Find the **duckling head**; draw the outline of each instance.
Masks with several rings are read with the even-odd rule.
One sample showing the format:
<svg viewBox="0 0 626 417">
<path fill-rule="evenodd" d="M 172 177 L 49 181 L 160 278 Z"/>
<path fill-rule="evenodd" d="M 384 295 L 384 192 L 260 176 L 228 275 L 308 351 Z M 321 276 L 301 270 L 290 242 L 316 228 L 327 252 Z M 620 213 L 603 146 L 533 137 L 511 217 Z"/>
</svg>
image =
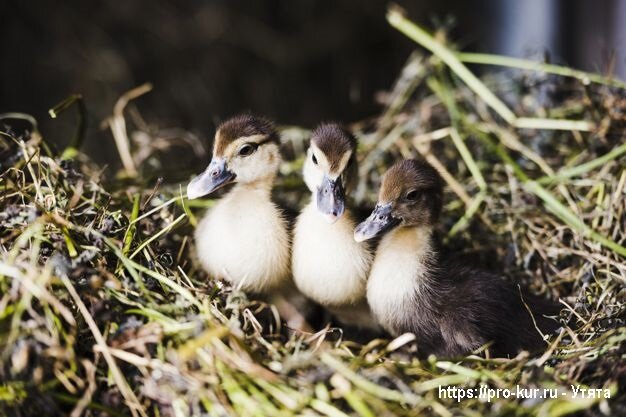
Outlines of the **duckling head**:
<svg viewBox="0 0 626 417">
<path fill-rule="evenodd" d="M 189 199 L 198 198 L 211 193 L 225 185 L 234 182 L 245 184 L 251 184 L 259 182 L 271 182 L 276 175 L 280 163 L 279 142 L 279 136 L 272 122 L 264 118 L 246 114 L 234 117 L 221 124 L 216 131 L 212 159 L 203 173 L 192 179 L 187 188 L 187 195 Z"/>
<path fill-rule="evenodd" d="M 410 159 L 397 162 L 383 176 L 377 204 L 370 216 L 356 227 L 354 237 L 356 241 L 364 241 L 381 235 L 397 227 L 432 227 L 438 219 L 442 208 L 443 188 L 443 182 L 437 171 L 424 161 Z"/>
<path fill-rule="evenodd" d="M 303 169 L 304 181 L 312 193 L 318 210 L 330 224 L 336 222 L 345 211 L 345 196 L 356 179 L 357 173 L 356 150 L 357 142 L 354 136 L 340 125 L 333 123 L 319 125 L 313 132 Z"/>
</svg>

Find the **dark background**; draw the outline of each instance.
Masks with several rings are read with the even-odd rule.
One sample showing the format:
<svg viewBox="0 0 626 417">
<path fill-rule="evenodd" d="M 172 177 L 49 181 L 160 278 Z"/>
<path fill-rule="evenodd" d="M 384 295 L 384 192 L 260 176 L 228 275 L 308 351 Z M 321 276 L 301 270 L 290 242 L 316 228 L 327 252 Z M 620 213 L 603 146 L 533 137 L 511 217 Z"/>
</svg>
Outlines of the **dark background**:
<svg viewBox="0 0 626 417">
<path fill-rule="evenodd" d="M 387 25 L 385 14 L 388 2 L 353 0 L 320 1 L 304 0 L 216 1 L 182 0 L 34 1 L 0 0 L 0 112 L 17 111 L 35 115 L 46 138 L 63 144 L 70 136 L 74 125 L 73 112 L 51 121 L 46 110 L 73 92 L 84 95 L 89 115 L 88 148 L 99 161 L 117 160 L 109 132 L 100 130 L 100 122 L 111 113 L 115 102 L 122 92 L 150 80 L 155 90 L 135 102 L 147 122 L 162 127 L 179 127 L 196 132 L 204 139 L 211 138 L 216 121 L 247 109 L 276 119 L 279 123 L 311 126 L 320 120 L 332 119 L 349 122 L 373 115 L 380 111 L 374 95 L 390 87 L 415 44 Z M 412 19 L 431 28 L 444 27 L 450 30 L 450 38 L 462 49 L 549 60 L 587 70 L 614 73 L 622 79 L 626 77 L 626 1 L 542 0 L 407 0 L 398 2 Z"/>
</svg>

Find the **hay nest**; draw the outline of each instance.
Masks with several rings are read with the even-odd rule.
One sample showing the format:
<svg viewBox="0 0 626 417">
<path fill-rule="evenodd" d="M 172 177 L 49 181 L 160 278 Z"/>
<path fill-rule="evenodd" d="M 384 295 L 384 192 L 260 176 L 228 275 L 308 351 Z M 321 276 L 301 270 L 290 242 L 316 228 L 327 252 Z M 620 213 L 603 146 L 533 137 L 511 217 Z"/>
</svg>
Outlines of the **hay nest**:
<svg viewBox="0 0 626 417">
<path fill-rule="evenodd" d="M 314 334 L 286 332 L 270 307 L 209 278 L 194 261 L 191 231 L 201 207 L 190 207 L 176 184 L 149 183 L 140 163 L 168 147 L 148 148 L 151 140 L 129 144 L 121 106 L 110 123 L 130 179 L 111 176 L 79 152 L 81 128 L 71 150 L 55 153 L 38 132 L 34 121 L 17 114 L 3 116 L 0 140 L 0 407 L 5 415 L 138 416 L 232 415 L 251 416 L 312 415 L 344 416 L 409 415 L 620 415 L 626 413 L 625 379 L 626 187 L 626 93 L 612 80 L 538 63 L 538 71 L 510 70 L 478 79 L 461 63 L 481 56 L 461 56 L 392 10 L 390 22 L 432 52 L 433 56 L 412 55 L 392 91 L 379 97 L 385 108 L 381 116 L 352 125 L 360 141 L 361 180 L 355 197 L 360 204 L 372 205 L 382 172 L 397 158 L 424 157 L 440 171 L 448 184 L 443 220 L 439 232 L 448 248 L 562 303 L 562 329 L 549 337 L 543 353 L 506 359 L 487 358 L 480 353 L 452 361 L 442 358 L 417 359 L 413 353 L 418 342 L 409 334 L 392 341 L 376 339 L 363 346 L 343 339 L 338 329 L 324 329 Z M 298 175 L 301 158 L 285 161 L 277 191 L 295 206 L 306 194 Z M 509 389 L 550 389 L 546 396 L 476 399 L 480 389 Z M 285 127 L 283 138 L 290 154 L 301 156 L 307 131 Z M 475 389 L 473 397 L 460 400 L 442 395 L 441 389 L 450 386 Z M 134 124 L 134 137 L 149 138 L 155 134 Z M 573 396 L 572 388 L 597 390 L 584 395 Z"/>
</svg>

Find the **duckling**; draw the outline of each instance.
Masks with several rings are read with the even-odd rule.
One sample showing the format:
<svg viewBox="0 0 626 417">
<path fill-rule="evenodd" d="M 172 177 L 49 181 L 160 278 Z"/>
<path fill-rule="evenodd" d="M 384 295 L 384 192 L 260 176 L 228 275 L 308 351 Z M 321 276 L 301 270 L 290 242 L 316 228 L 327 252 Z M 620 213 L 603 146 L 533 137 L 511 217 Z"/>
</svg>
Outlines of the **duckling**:
<svg viewBox="0 0 626 417">
<path fill-rule="evenodd" d="M 282 213 L 271 200 L 271 189 L 281 161 L 279 150 L 279 136 L 273 124 L 266 119 L 250 115 L 241 115 L 232 118 L 221 124 L 216 132 L 212 160 L 204 172 L 191 180 L 187 188 L 187 197 L 193 199 L 212 193 L 230 183 L 234 183 L 234 187 L 211 208 L 199 223 L 195 233 L 198 258 L 205 269 L 214 276 L 221 277 L 246 292 L 265 294 L 290 281 L 290 241 L 287 222 Z"/>
<path fill-rule="evenodd" d="M 369 217 L 355 228 L 354 239 L 360 242 L 382 235 L 372 267 L 367 286 L 367 299 L 375 317 L 388 332 L 396 336 L 410 331 L 416 335 L 421 353 L 451 357 L 467 354 L 491 341 L 490 351 L 497 355 L 514 354 L 523 349 L 532 350 L 540 347 L 543 341 L 533 322 L 532 312 L 537 325 L 545 331 L 554 329 L 555 322 L 541 315 L 541 301 L 526 294 L 522 297 L 519 288 L 493 274 L 444 261 L 435 247 L 433 229 L 441 211 L 443 183 L 437 171 L 424 161 L 404 160 L 393 165 L 383 177 L 377 205 Z"/>
<path fill-rule="evenodd" d="M 294 281 L 300 292 L 331 311 L 339 321 L 345 324 L 366 328 L 376 327 L 365 298 L 366 282 L 373 256 L 367 245 L 353 241 L 353 231 L 356 224 L 351 210 L 346 208 L 345 197 L 352 187 L 357 177 L 357 169 L 356 152 L 357 142 L 354 136 L 338 124 L 321 124 L 313 131 L 303 170 L 304 181 L 312 194 L 312 201 L 303 208 L 296 222 L 292 251 L 292 271 Z"/>
</svg>

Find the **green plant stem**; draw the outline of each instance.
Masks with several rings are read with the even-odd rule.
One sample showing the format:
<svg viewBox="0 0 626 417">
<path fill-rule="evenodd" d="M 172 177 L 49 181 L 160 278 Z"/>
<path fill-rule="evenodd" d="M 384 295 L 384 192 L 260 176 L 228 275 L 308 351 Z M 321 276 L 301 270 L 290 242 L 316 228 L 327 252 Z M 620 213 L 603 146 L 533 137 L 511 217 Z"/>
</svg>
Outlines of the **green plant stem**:
<svg viewBox="0 0 626 417">
<path fill-rule="evenodd" d="M 478 96 L 503 119 L 509 124 L 517 128 L 547 129 L 562 130 L 574 130 L 589 131 L 594 128 L 594 124 L 587 121 L 578 121 L 554 119 L 532 118 L 518 118 L 495 94 L 462 63 L 454 52 L 417 25 L 404 17 L 398 10 L 393 8 L 388 11 L 387 19 L 392 26 L 439 58 Z"/>
<path fill-rule="evenodd" d="M 512 57 L 482 53 L 458 52 L 456 55 L 461 62 L 473 64 L 500 66 L 525 70 L 541 72 L 579 79 L 584 84 L 593 83 L 612 86 L 626 89 L 626 83 L 621 80 L 604 76 L 597 74 L 578 70 L 562 66 Z"/>
<path fill-rule="evenodd" d="M 588 226 L 574 213 L 564 205 L 546 189 L 536 181 L 529 178 L 521 168 L 506 151 L 502 145 L 493 143 L 486 135 L 483 134 L 479 137 L 488 144 L 502 160 L 506 164 L 511 168 L 526 190 L 540 198 L 544 203 L 547 209 L 553 213 L 573 229 L 584 236 L 588 237 L 620 255 L 626 258 L 626 248 L 598 233 Z"/>
<path fill-rule="evenodd" d="M 124 237 L 124 242 L 122 251 L 123 255 L 127 255 L 130 250 L 134 237 L 136 230 L 136 225 L 135 223 L 139 213 L 140 199 L 140 194 L 136 194 L 134 198 L 133 203 L 129 226 L 126 233 Z"/>
<path fill-rule="evenodd" d="M 597 158 L 582 164 L 570 168 L 566 168 L 559 171 L 553 176 L 545 176 L 537 180 L 538 183 L 543 184 L 547 184 L 561 181 L 566 179 L 584 174 L 609 162 L 616 159 L 622 155 L 626 154 L 626 143 L 616 147 L 607 153 Z"/>
<path fill-rule="evenodd" d="M 85 138 L 87 123 L 87 110 L 82 95 L 78 94 L 75 94 L 68 97 L 49 110 L 49 114 L 52 118 L 56 118 L 75 103 L 77 106 L 77 123 L 75 132 L 71 142 L 64 150 L 61 157 L 63 159 L 70 159 L 75 157 L 83 143 Z"/>
<path fill-rule="evenodd" d="M 387 400 L 411 404 L 418 404 L 420 397 L 412 394 L 405 394 L 380 386 L 353 372 L 349 367 L 339 360 L 328 353 L 322 353 L 321 357 L 321 361 L 334 370 L 342 375 L 353 383 L 357 387 L 369 394 Z"/>
</svg>

